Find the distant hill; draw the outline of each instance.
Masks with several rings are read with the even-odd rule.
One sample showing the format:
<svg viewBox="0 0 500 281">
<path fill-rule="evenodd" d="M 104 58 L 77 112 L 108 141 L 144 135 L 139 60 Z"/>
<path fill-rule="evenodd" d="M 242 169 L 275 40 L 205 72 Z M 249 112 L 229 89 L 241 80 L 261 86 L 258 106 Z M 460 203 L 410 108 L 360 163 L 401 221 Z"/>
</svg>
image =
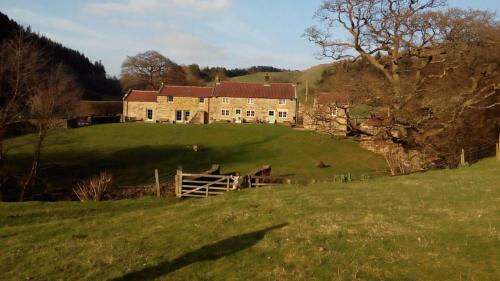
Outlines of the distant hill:
<svg viewBox="0 0 500 281">
<path fill-rule="evenodd" d="M 17 32 L 22 29 L 34 36 L 34 39 L 43 51 L 51 54 L 54 63 L 63 63 L 76 77 L 84 91 L 83 98 L 87 100 L 113 100 L 120 99 L 122 92 L 119 81 L 113 78 L 107 77 L 105 69 L 101 62 L 92 62 L 83 54 L 78 51 L 68 48 L 59 43 L 39 34 L 32 32 L 30 28 L 25 28 L 9 18 L 8 16 L 0 12 L 0 43 L 1 43 L 13 36 Z"/>
</svg>

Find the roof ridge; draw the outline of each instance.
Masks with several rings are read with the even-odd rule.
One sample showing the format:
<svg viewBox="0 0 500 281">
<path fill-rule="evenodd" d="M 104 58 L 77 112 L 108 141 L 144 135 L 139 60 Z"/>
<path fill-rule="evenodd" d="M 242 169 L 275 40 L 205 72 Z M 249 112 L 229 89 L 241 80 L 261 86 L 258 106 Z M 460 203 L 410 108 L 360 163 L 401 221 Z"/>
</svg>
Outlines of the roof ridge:
<svg viewBox="0 0 500 281">
<path fill-rule="evenodd" d="M 205 88 L 210 89 L 215 87 L 203 86 L 188 86 L 172 85 L 165 85 L 165 87 L 172 87 L 187 88 Z"/>
<path fill-rule="evenodd" d="M 293 85 L 296 83 L 286 82 L 282 82 L 268 83 L 248 82 L 239 82 L 225 81 L 221 81 L 220 84 L 239 84 L 243 84 L 260 85 L 277 85 L 281 84 L 286 85 Z"/>
</svg>

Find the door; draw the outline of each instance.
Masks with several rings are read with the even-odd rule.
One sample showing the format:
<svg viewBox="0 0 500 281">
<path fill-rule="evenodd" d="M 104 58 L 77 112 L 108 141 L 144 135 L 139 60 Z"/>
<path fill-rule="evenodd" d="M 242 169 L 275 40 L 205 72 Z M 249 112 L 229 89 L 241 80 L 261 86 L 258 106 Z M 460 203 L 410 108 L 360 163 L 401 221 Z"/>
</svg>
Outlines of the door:
<svg viewBox="0 0 500 281">
<path fill-rule="evenodd" d="M 184 123 L 188 123 L 190 120 L 190 111 L 184 111 Z"/>
<path fill-rule="evenodd" d="M 175 119 L 176 123 L 181 123 L 183 122 L 182 115 L 182 111 L 176 111 L 175 115 Z"/>
<path fill-rule="evenodd" d="M 268 113 L 268 120 L 270 124 L 274 124 L 276 122 L 275 111 L 271 110 Z"/>
<path fill-rule="evenodd" d="M 242 110 L 240 109 L 235 109 L 235 114 L 234 119 L 235 117 L 235 123 L 242 123 Z"/>
</svg>

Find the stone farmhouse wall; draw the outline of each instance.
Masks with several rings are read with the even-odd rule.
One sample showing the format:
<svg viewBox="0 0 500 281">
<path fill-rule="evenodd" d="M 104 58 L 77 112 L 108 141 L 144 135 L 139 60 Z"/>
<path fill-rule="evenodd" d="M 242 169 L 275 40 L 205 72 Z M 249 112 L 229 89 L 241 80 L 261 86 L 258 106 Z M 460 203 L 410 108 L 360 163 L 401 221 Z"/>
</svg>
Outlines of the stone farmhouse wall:
<svg viewBox="0 0 500 281">
<path fill-rule="evenodd" d="M 157 102 L 131 102 L 123 101 L 123 115 L 130 120 L 144 121 L 149 122 L 156 122 L 157 118 Z M 147 110 L 153 110 L 153 118 L 150 120 L 148 120 L 147 115 Z"/>
<path fill-rule="evenodd" d="M 240 116 L 240 122 L 245 123 L 263 122 L 268 123 L 295 123 L 296 113 L 298 105 L 296 100 L 286 99 L 281 99 L 281 105 L 279 99 L 273 99 L 253 98 L 250 103 L 248 98 L 237 98 L 233 97 L 229 98 L 217 97 L 212 97 L 210 103 L 210 110 L 209 114 L 210 118 L 210 122 L 238 122 Z M 229 116 L 223 116 L 223 110 L 229 110 Z M 270 111 L 274 112 L 274 118 L 270 115 Z M 237 110 L 241 110 L 241 114 L 237 115 Z M 286 117 L 281 112 L 286 112 Z"/>
<path fill-rule="evenodd" d="M 196 97 L 173 97 L 173 101 L 168 101 L 168 96 L 158 96 L 157 101 L 157 114 L 158 118 L 157 121 L 161 122 L 178 123 L 187 123 L 191 122 L 193 118 L 196 118 L 197 113 L 202 112 L 207 113 L 208 111 L 210 100 L 209 98 L 203 98 L 203 102 L 200 102 L 200 98 Z M 184 120 L 181 122 L 178 121 L 176 117 L 177 112 L 181 112 L 184 119 L 184 117 L 186 112 L 189 112 L 189 116 L 188 120 Z"/>
</svg>

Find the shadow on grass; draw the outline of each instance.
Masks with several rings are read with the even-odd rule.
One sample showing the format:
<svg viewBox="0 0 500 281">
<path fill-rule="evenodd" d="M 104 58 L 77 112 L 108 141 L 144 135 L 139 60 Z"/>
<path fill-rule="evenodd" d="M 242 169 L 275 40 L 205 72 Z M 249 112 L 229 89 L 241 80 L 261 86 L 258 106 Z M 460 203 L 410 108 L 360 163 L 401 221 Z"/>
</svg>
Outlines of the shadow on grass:
<svg viewBox="0 0 500 281">
<path fill-rule="evenodd" d="M 145 281 L 155 279 L 173 272 L 182 268 L 198 262 L 216 260 L 251 247 L 264 238 L 267 232 L 284 227 L 289 223 L 284 223 L 257 231 L 236 236 L 231 237 L 209 245 L 204 246 L 198 249 L 183 255 L 171 261 L 166 261 L 156 265 L 139 270 L 111 280 L 112 281 L 141 280 Z"/>
</svg>

